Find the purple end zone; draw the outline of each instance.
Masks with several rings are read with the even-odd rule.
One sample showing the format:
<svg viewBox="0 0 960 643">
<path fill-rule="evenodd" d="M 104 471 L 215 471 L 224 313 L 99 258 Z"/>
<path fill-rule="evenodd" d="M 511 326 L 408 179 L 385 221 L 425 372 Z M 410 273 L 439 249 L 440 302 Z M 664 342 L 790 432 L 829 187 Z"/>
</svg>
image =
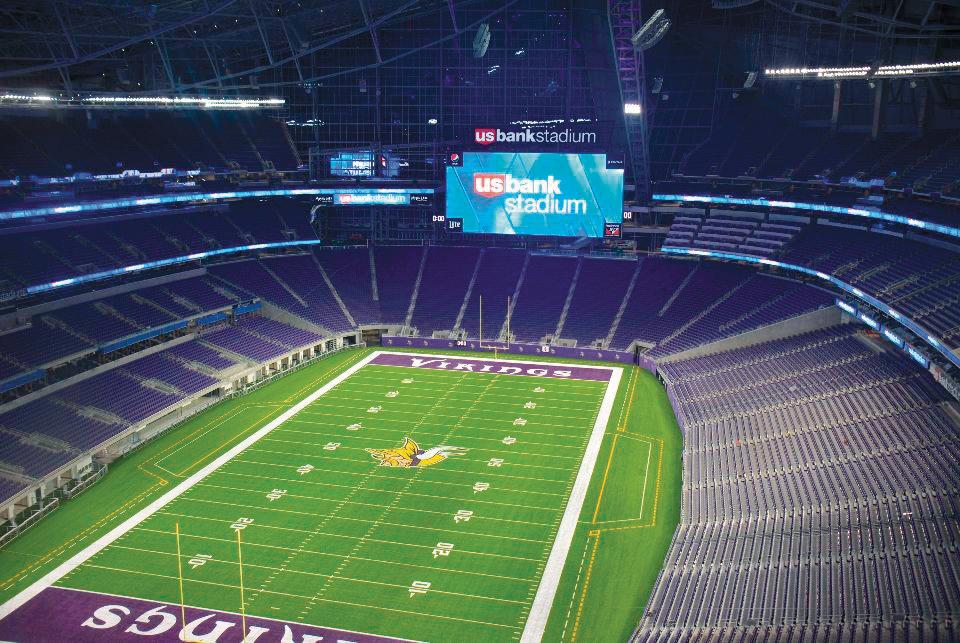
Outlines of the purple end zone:
<svg viewBox="0 0 960 643">
<path fill-rule="evenodd" d="M 240 615 L 224 612 L 187 607 L 185 627 L 181 622 L 181 606 L 133 598 L 121 597 L 55 587 L 49 587 L 0 622 L 0 640 L 21 643 L 98 643 L 108 641 L 119 643 L 153 641 L 161 643 L 197 640 L 213 643 L 242 640 L 242 621 Z M 246 620 L 247 641 L 259 643 L 318 642 L 393 643 L 405 640 L 248 616 Z"/>
<path fill-rule="evenodd" d="M 370 364 L 426 369 L 511 375 L 558 379 L 572 379 L 609 382 L 611 372 L 608 368 L 565 365 L 559 366 L 533 362 L 524 362 L 513 360 L 505 361 L 422 355 L 410 355 L 399 353 L 380 353 Z"/>
</svg>

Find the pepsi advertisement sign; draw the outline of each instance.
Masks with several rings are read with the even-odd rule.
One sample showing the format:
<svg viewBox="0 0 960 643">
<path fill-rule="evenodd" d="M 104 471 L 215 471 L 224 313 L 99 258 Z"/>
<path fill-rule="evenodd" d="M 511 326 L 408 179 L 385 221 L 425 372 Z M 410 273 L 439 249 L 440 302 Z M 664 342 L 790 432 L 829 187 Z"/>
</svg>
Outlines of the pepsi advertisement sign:
<svg viewBox="0 0 960 643">
<path fill-rule="evenodd" d="M 465 152 L 448 154 L 446 173 L 446 215 L 463 221 L 463 232 L 577 237 L 584 236 L 599 238 L 610 235 L 611 229 L 607 224 L 622 224 L 623 167 L 610 167 L 605 154 L 509 153 L 487 153 Z"/>
</svg>

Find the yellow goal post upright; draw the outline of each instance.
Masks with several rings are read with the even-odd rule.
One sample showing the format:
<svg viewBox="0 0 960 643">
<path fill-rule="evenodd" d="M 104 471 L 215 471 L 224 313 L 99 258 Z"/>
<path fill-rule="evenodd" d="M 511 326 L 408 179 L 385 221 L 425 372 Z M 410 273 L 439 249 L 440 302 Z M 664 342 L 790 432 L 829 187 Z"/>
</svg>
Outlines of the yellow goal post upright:
<svg viewBox="0 0 960 643">
<path fill-rule="evenodd" d="M 510 309 L 511 297 L 507 295 L 506 322 L 506 327 L 507 339 L 505 344 L 498 341 L 488 342 L 485 346 L 483 338 L 483 316 L 482 295 L 479 295 L 479 338 L 478 345 L 481 351 L 487 349 L 492 349 L 497 359 L 499 350 L 508 350 L 510 338 Z"/>
</svg>

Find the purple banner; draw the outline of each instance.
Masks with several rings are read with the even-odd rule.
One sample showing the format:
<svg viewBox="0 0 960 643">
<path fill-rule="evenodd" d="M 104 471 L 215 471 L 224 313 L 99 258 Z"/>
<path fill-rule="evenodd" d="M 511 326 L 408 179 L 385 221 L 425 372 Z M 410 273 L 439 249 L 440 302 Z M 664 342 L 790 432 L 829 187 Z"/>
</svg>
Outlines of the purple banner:
<svg viewBox="0 0 960 643">
<path fill-rule="evenodd" d="M 426 348 L 457 351 L 492 352 L 492 346 L 497 346 L 499 352 L 542 357 L 591 360 L 609 362 L 623 365 L 636 364 L 653 373 L 656 373 L 656 364 L 651 358 L 629 352 L 588 348 L 580 348 L 533 344 L 513 343 L 508 345 L 501 342 L 480 344 L 478 340 L 460 340 L 425 338 L 415 338 L 392 336 L 385 336 L 380 339 L 383 346 L 402 348 Z"/>
<path fill-rule="evenodd" d="M 246 617 L 246 639 L 241 632 L 243 625 L 239 614 L 185 607 L 186 620 L 182 623 L 180 605 L 53 587 L 49 587 L 0 622 L 0 640 L 22 643 L 97 643 L 108 641 L 119 643 L 153 641 L 160 643 L 201 640 L 210 643 L 245 640 L 260 643 L 280 643 L 284 641 L 319 641 L 369 643 L 387 643 L 405 640 L 322 627 L 318 627 L 250 616 Z"/>
<path fill-rule="evenodd" d="M 453 358 L 435 357 L 428 355 L 409 355 L 387 352 L 379 355 L 369 363 L 377 365 L 397 366 L 411 368 L 512 375 L 561 379 L 571 379 L 601 381 L 609 381 L 611 372 L 608 368 L 583 366 L 553 366 L 535 362 L 525 362 L 514 360 L 491 360 L 467 358 Z"/>
</svg>

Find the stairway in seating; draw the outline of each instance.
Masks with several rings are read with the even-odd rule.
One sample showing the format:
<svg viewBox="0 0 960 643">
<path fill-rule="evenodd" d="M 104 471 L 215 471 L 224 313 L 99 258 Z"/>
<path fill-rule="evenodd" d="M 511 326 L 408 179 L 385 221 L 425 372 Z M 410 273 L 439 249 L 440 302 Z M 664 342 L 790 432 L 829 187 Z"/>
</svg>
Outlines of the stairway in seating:
<svg viewBox="0 0 960 643">
<path fill-rule="evenodd" d="M 562 330 L 566 320 L 576 288 L 578 280 L 583 264 L 583 258 L 578 258 L 575 270 L 558 322 L 553 338 L 560 338 Z"/>
<path fill-rule="evenodd" d="M 106 258 L 115 265 L 124 265 L 123 261 L 114 255 L 106 251 L 94 242 L 80 234 L 74 234 L 71 238 L 75 243 L 98 253 Z"/>
<path fill-rule="evenodd" d="M 462 303 L 455 321 L 453 331 L 459 331 L 464 316 L 474 288 L 485 253 L 486 249 L 484 246 L 480 251 Z"/>
<path fill-rule="evenodd" d="M 202 312 L 202 307 L 193 301 L 188 299 L 180 294 L 174 292 L 166 288 L 163 288 L 163 292 L 178 304 L 196 313 Z M 182 316 L 178 314 L 174 316 Z"/>
<path fill-rule="evenodd" d="M 778 303 L 787 298 L 795 295 L 795 292 L 787 291 L 763 302 L 757 306 L 749 310 L 737 317 L 719 326 L 717 330 L 724 331 L 744 321 L 762 311 Z"/>
<path fill-rule="evenodd" d="M 499 338 L 505 338 L 507 342 L 511 341 L 511 337 L 505 337 L 508 327 L 508 320 L 512 317 L 520 291 L 522 287 L 530 261 L 530 255 L 528 252 L 524 258 L 524 262 L 513 294 L 510 301 L 503 324 L 498 335 Z"/>
<path fill-rule="evenodd" d="M 299 303 L 306 308 L 310 308 L 306 301 L 301 298 L 294 289 L 285 282 L 269 267 L 265 261 L 261 261 L 260 263 L 264 270 L 285 290 Z"/>
<path fill-rule="evenodd" d="M 203 278 L 203 282 L 215 291 L 226 298 L 235 301 L 239 301 L 245 298 L 230 290 L 223 282 L 210 278 L 214 276 L 208 273 L 207 278 Z"/>
<path fill-rule="evenodd" d="M 84 335 L 70 326 L 66 323 L 54 317 L 45 315 L 40 318 L 42 323 L 52 328 L 58 328 L 88 344 L 94 345 L 98 344 L 93 339 Z"/>
<path fill-rule="evenodd" d="M 162 238 L 183 253 L 186 254 L 190 252 L 190 248 L 185 242 L 171 234 L 164 231 L 154 224 L 150 224 L 150 228 L 161 238 Z"/>
<path fill-rule="evenodd" d="M 109 315 L 119 319 L 133 328 L 131 329 L 137 329 L 144 328 L 134 320 L 126 316 L 116 309 L 103 301 L 93 303 L 93 307 L 101 313 L 105 315 Z"/>
<path fill-rule="evenodd" d="M 643 262 L 642 258 L 638 261 L 633 275 L 626 290 L 622 301 L 611 325 L 610 330 L 603 343 L 603 349 L 609 348 L 612 342 L 629 302 L 636 285 L 641 269 Z"/>
<path fill-rule="evenodd" d="M 426 246 L 423 251 L 419 268 L 412 293 L 406 317 L 403 325 L 408 328 L 411 326 L 414 312 L 423 275 L 429 249 L 429 246 Z"/>
<path fill-rule="evenodd" d="M 377 284 L 377 280 L 376 267 L 373 248 L 369 246 L 368 252 L 371 280 L 371 290 L 372 300 L 379 303 L 379 292 Z"/>
<path fill-rule="evenodd" d="M 220 217 L 236 231 L 239 236 L 249 244 L 253 244 L 258 242 L 254 235 L 244 230 L 236 223 L 232 217 Z"/>
<path fill-rule="evenodd" d="M 690 327 L 708 314 L 718 306 L 735 294 L 738 290 L 751 281 L 751 279 L 746 279 L 738 284 L 733 288 L 704 309 L 698 314 L 657 343 L 658 347 L 665 345 L 684 332 Z"/>
<path fill-rule="evenodd" d="M 271 164 L 268 165 L 268 162 L 264 159 L 256 145 L 243 123 L 241 118 L 237 118 L 236 124 L 241 132 L 244 139 L 260 164 L 263 170 L 273 169 Z"/>
<path fill-rule="evenodd" d="M 340 296 L 335 286 L 314 252 L 309 252 L 310 255 L 338 305 L 353 329 L 357 327 L 357 323 L 348 309 L 345 303 Z"/>
<path fill-rule="evenodd" d="M 698 271 L 701 266 L 698 262 L 696 267 L 688 274 L 678 286 L 674 292 L 657 313 L 657 316 L 662 317 L 665 313 L 691 280 L 696 272 Z"/>
</svg>

